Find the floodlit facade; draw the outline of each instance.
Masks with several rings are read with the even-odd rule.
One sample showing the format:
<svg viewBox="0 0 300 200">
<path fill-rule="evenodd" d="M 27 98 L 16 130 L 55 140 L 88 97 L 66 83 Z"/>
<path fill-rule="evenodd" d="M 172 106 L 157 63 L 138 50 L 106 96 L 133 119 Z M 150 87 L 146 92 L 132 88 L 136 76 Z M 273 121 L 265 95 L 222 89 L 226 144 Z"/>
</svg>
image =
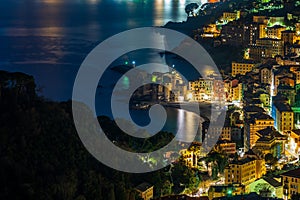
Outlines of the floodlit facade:
<svg viewBox="0 0 300 200">
<path fill-rule="evenodd" d="M 198 160 L 200 156 L 200 151 L 201 150 L 197 151 L 186 149 L 184 149 L 179 152 L 185 162 L 185 165 L 191 168 L 197 168 L 198 166 Z"/>
<path fill-rule="evenodd" d="M 248 62 L 244 61 L 246 62 L 232 62 L 232 76 L 234 77 L 239 74 L 240 75 L 244 75 L 248 72 L 252 71 L 253 67 L 254 69 L 255 64 L 252 62 L 246 61 Z"/>
<path fill-rule="evenodd" d="M 256 46 L 264 47 L 265 49 L 265 57 L 271 57 L 273 58 L 278 55 L 283 56 L 284 56 L 284 43 L 283 41 L 279 39 L 263 38 L 261 39 L 257 39 L 256 42 Z"/>
<path fill-rule="evenodd" d="M 135 188 L 139 195 L 143 200 L 149 200 L 153 199 L 153 192 L 154 186 L 148 183 L 144 182 L 145 183 L 142 183 Z"/>
<path fill-rule="evenodd" d="M 264 160 L 260 160 L 253 158 L 244 158 L 244 159 L 236 161 L 234 161 L 228 165 L 229 166 L 225 168 L 224 174 L 225 172 L 225 184 L 229 184 L 236 183 L 241 184 L 246 186 L 253 182 L 257 179 L 262 177 L 266 172 L 266 170 L 264 166 L 265 164 Z"/>
<path fill-rule="evenodd" d="M 300 154 L 300 130 L 298 129 L 296 130 L 292 130 L 289 134 L 289 148 L 291 152 L 296 154 Z"/>
<path fill-rule="evenodd" d="M 257 131 L 265 129 L 265 128 L 274 126 L 274 119 L 268 115 L 264 113 L 257 113 L 249 116 L 245 121 L 244 129 L 245 137 L 245 145 L 251 149 L 255 144 L 258 138 L 256 134 Z"/>
<path fill-rule="evenodd" d="M 257 194 L 261 194 L 265 193 L 266 195 L 263 196 L 271 197 L 276 198 L 274 197 L 281 198 L 283 197 L 283 186 L 281 180 L 277 180 L 273 178 L 265 177 L 260 179 L 259 179 L 249 185 L 247 193 L 248 192 L 256 192 Z M 266 189 L 269 191 L 264 191 Z"/>
<path fill-rule="evenodd" d="M 284 134 L 285 134 L 289 131 L 293 130 L 294 128 L 294 113 L 289 105 L 285 103 L 278 102 L 277 104 L 277 102 L 273 104 L 273 116 L 275 120 L 275 126 L 278 131 Z"/>
<path fill-rule="evenodd" d="M 272 27 L 268 27 L 267 30 L 267 36 L 268 38 L 277 39 L 282 39 L 282 32 L 286 30 L 286 27 L 280 25 L 276 25 Z"/>
<path fill-rule="evenodd" d="M 291 199 L 292 195 L 295 194 L 300 194 L 300 168 L 298 169 L 292 170 L 282 174 L 283 186 L 283 194 L 284 200 L 288 200 Z"/>
</svg>

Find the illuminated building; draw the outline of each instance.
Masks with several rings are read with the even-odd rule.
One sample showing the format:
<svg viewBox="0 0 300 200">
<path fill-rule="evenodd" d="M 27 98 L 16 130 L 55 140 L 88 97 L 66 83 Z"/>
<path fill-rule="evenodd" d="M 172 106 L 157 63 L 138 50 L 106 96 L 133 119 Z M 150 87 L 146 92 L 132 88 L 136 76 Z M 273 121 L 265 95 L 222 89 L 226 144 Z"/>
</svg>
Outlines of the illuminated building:
<svg viewBox="0 0 300 200">
<path fill-rule="evenodd" d="M 260 82 L 263 83 L 271 85 L 272 83 L 272 66 L 266 64 L 261 66 L 260 67 Z"/>
<path fill-rule="evenodd" d="M 268 27 L 267 30 L 267 37 L 273 39 L 281 39 L 282 37 L 282 32 L 286 30 L 286 27 L 280 25 L 276 25 L 272 27 Z"/>
<path fill-rule="evenodd" d="M 229 185 L 224 185 L 210 186 L 209 190 L 208 191 L 209 200 L 211 200 L 215 198 L 221 197 L 225 197 L 238 195 L 246 193 L 245 192 L 245 186 L 238 184 L 231 184 Z"/>
<path fill-rule="evenodd" d="M 283 196 L 283 186 L 281 180 L 279 180 L 269 177 L 264 177 L 255 181 L 249 185 L 249 191 L 246 192 L 255 192 L 261 195 L 261 196 L 275 198 L 275 197 L 280 198 L 284 197 Z M 264 189 L 268 189 L 268 191 L 264 191 Z"/>
<path fill-rule="evenodd" d="M 266 58 L 267 57 L 266 53 L 267 51 L 266 47 L 260 46 L 253 45 L 249 46 L 249 59 L 255 60 L 256 61 L 260 61 Z"/>
<path fill-rule="evenodd" d="M 277 130 L 281 133 L 286 134 L 288 130 L 289 131 L 294 129 L 294 113 L 289 105 L 285 103 L 279 102 L 275 102 L 272 106 L 272 115 L 275 120 L 275 124 L 274 124 Z"/>
<path fill-rule="evenodd" d="M 226 126 L 224 127 L 212 127 L 210 128 L 212 136 L 213 135 L 215 135 L 221 133 L 219 137 L 219 139 L 215 147 L 215 150 L 218 152 L 220 152 L 228 154 L 235 154 L 236 152 L 236 144 L 233 142 L 231 142 L 231 134 L 232 128 L 230 127 L 226 127 Z"/>
<path fill-rule="evenodd" d="M 223 44 L 226 44 L 234 46 L 238 46 L 243 45 L 243 41 L 244 33 L 243 25 L 241 22 L 233 21 L 227 24 L 222 26 L 221 35 L 221 40 Z"/>
<path fill-rule="evenodd" d="M 220 137 L 220 140 L 229 140 L 230 142 L 231 138 L 231 129 L 233 128 L 229 127 L 223 127 L 222 130 Z"/>
<path fill-rule="evenodd" d="M 268 154 L 272 154 L 275 158 L 280 158 L 283 153 L 284 155 L 285 149 L 284 147 L 287 140 L 287 136 L 281 134 L 272 127 L 267 127 L 266 129 L 260 130 L 256 132 L 256 138 L 255 145 L 253 148 L 254 151 L 259 152 L 261 156 L 262 155 L 264 156 Z"/>
<path fill-rule="evenodd" d="M 271 57 L 273 58 L 278 55 L 284 56 L 284 42 L 282 40 L 276 39 L 267 38 L 263 38 L 261 39 L 257 39 L 256 42 L 256 46 L 264 47 L 265 49 L 265 57 Z"/>
<path fill-rule="evenodd" d="M 264 33 L 266 25 L 265 24 L 255 23 L 251 23 L 249 24 L 245 24 L 244 27 L 244 43 L 247 45 L 252 45 L 256 44 L 256 40 L 260 38 L 260 36 L 262 36 L 266 33 Z"/>
<path fill-rule="evenodd" d="M 296 45 L 292 45 L 291 48 L 291 53 L 293 53 L 297 55 L 298 56 L 300 56 L 300 44 Z M 299 65 L 300 62 L 296 62 L 294 63 Z"/>
<path fill-rule="evenodd" d="M 223 12 L 222 19 L 224 21 L 228 22 L 236 20 L 240 18 L 240 13 L 238 12 Z"/>
<path fill-rule="evenodd" d="M 253 20 L 252 20 L 254 23 L 265 24 L 267 25 L 269 20 L 270 19 L 266 16 L 253 16 Z"/>
<path fill-rule="evenodd" d="M 295 75 L 295 85 L 300 84 L 300 66 L 298 66 L 292 67 L 291 65 L 290 71 L 294 73 Z"/>
<path fill-rule="evenodd" d="M 277 56 L 276 59 L 276 63 L 277 61 L 278 65 L 285 66 L 293 66 L 291 65 L 297 66 L 295 65 L 299 66 L 300 64 L 300 62 L 299 62 L 296 60 L 285 59 L 280 56 Z M 291 49 L 296 45 L 293 45 L 289 47 L 291 47 Z M 299 46 L 299 54 L 300 52 L 300 44 Z M 290 52 L 293 53 L 293 52 L 294 51 Z"/>
<path fill-rule="evenodd" d="M 288 99 L 288 104 L 294 106 L 295 102 L 295 96 L 296 94 L 295 87 L 285 84 L 280 84 L 277 88 L 278 93 L 282 94 L 284 96 Z M 288 79 L 290 78 L 286 78 L 284 79 Z"/>
<path fill-rule="evenodd" d="M 237 84 L 239 85 L 233 85 L 231 89 L 231 94 L 232 98 L 231 101 L 235 101 L 240 102 L 242 99 L 242 83 Z"/>
<path fill-rule="evenodd" d="M 224 86 L 224 82 L 220 79 L 216 77 L 212 78 L 200 78 L 197 80 L 193 81 L 189 81 L 189 96 L 190 100 L 195 101 L 207 101 L 214 100 L 218 101 L 220 100 L 224 100 L 225 96 Z"/>
<path fill-rule="evenodd" d="M 225 184 L 232 184 L 234 183 L 241 184 L 247 187 L 247 185 L 248 185 L 253 182 L 257 179 L 261 178 L 266 173 L 265 164 L 264 160 L 255 158 L 251 158 L 247 157 L 242 159 L 233 161 L 226 167 L 224 171 L 225 177 Z"/>
<path fill-rule="evenodd" d="M 300 35 L 300 22 L 296 23 L 295 24 L 295 30 L 297 35 Z"/>
<path fill-rule="evenodd" d="M 290 131 L 289 136 L 289 149 L 291 152 L 296 154 L 300 154 L 300 130 L 298 129 L 296 130 L 294 130 Z"/>
<path fill-rule="evenodd" d="M 179 101 L 184 100 L 184 97 L 186 97 L 187 91 L 187 87 L 185 82 L 182 77 L 177 71 L 173 70 L 173 71 L 165 73 L 161 73 L 157 72 L 158 73 L 153 73 L 151 79 L 153 83 L 162 84 L 164 87 L 159 88 L 159 86 L 156 90 L 156 94 L 160 96 L 164 96 L 165 101 Z"/>
<path fill-rule="evenodd" d="M 267 37 L 267 33 L 266 28 L 267 27 L 266 24 L 259 24 L 259 38 L 261 39 L 262 38 L 266 38 Z"/>
<path fill-rule="evenodd" d="M 283 184 L 283 190 L 284 200 L 290 200 L 293 194 L 300 194 L 300 168 L 297 169 L 291 170 L 282 174 L 281 173 Z"/>
<path fill-rule="evenodd" d="M 224 101 L 225 97 L 226 99 L 225 90 L 224 81 L 222 79 L 214 78 L 213 85 L 213 93 L 212 100 L 219 101 Z"/>
<path fill-rule="evenodd" d="M 240 75 L 244 75 L 248 72 L 252 71 L 253 67 L 254 69 L 255 64 L 253 62 L 249 61 L 244 61 L 240 62 L 232 62 L 232 76 L 234 77 L 239 74 Z"/>
<path fill-rule="evenodd" d="M 234 101 L 239 102 L 242 100 L 243 94 L 243 84 L 239 82 L 236 79 L 231 82 L 230 95 L 230 101 Z"/>
<path fill-rule="evenodd" d="M 213 79 L 209 79 L 199 78 L 198 80 L 189 82 L 189 90 L 193 95 L 193 100 L 196 101 L 200 101 L 211 100 L 211 97 L 213 89 Z"/>
<path fill-rule="evenodd" d="M 216 24 L 209 24 L 203 27 L 203 34 L 201 35 L 203 38 L 212 37 L 216 37 L 220 36 L 220 29 L 219 31 Z"/>
<path fill-rule="evenodd" d="M 154 186 L 148 183 L 145 182 L 139 185 L 135 188 L 139 195 L 143 200 L 149 200 L 153 199 L 153 190 Z"/>
<path fill-rule="evenodd" d="M 290 69 L 290 67 L 286 66 L 282 66 L 276 69 L 272 70 L 272 78 L 273 82 L 272 86 L 273 90 L 273 95 L 271 96 L 276 96 L 278 92 L 278 87 L 279 85 L 284 83 L 284 78 L 288 78 L 287 77 L 292 79 L 295 80 L 295 75 Z M 292 82 L 289 84 L 284 84 L 287 85 L 294 87 L 294 85 Z M 288 82 L 290 82 L 289 80 Z M 283 87 L 282 89 L 284 89 Z"/>
<path fill-rule="evenodd" d="M 246 148 L 250 148 L 250 149 L 254 146 L 257 139 L 257 134 L 256 136 L 257 131 L 265 129 L 265 128 L 274 126 L 274 119 L 268 115 L 264 113 L 258 112 L 260 113 L 250 114 L 245 120 L 244 130 L 245 140 L 245 144 Z"/>
<path fill-rule="evenodd" d="M 296 32 L 291 30 L 286 30 L 281 32 L 281 37 L 285 44 L 291 44 L 295 43 L 294 39 L 296 34 Z"/>
<path fill-rule="evenodd" d="M 200 150 L 194 150 L 188 149 L 184 149 L 179 152 L 179 153 L 184 161 L 186 166 L 190 167 L 191 168 L 197 168 L 198 166 L 198 160 L 200 157 Z"/>
<path fill-rule="evenodd" d="M 215 147 L 215 151 L 220 153 L 229 154 L 235 154 L 236 152 L 236 143 L 234 142 L 232 142 L 228 140 L 219 140 L 216 145 Z"/>
</svg>

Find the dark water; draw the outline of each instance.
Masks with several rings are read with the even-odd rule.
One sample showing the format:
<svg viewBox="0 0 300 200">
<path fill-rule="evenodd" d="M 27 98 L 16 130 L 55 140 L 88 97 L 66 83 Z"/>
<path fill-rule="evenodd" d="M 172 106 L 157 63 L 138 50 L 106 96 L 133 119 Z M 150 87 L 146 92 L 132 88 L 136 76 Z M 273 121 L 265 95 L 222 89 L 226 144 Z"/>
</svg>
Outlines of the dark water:
<svg viewBox="0 0 300 200">
<path fill-rule="evenodd" d="M 33 75 L 38 85 L 42 90 L 41 95 L 54 100 L 67 100 L 71 98 L 73 83 L 79 67 L 87 54 L 98 44 L 105 39 L 122 31 L 134 28 L 148 26 L 161 26 L 170 21 L 183 21 L 187 18 L 184 9 L 185 5 L 192 2 L 201 2 L 192 0 L 1 0 L 0 7 L 0 70 L 19 71 Z M 188 120 L 199 121 L 193 115 L 187 116 L 188 112 L 176 110 L 168 111 L 172 114 L 171 125 L 167 130 L 172 131 L 178 127 L 179 119 L 182 123 Z M 96 95 L 101 99 L 101 94 Z M 102 103 L 97 106 L 103 107 Z"/>
<path fill-rule="evenodd" d="M 12 71 L 21 71 L 33 75 L 37 81 L 39 86 L 43 88 L 43 95 L 54 100 L 65 100 L 71 97 L 73 83 L 78 69 L 85 56 L 98 44 L 105 39 L 122 31 L 134 28 L 148 26 L 161 26 L 170 21 L 183 21 L 187 18 L 184 9 L 185 5 L 191 2 L 196 2 L 193 0 L 1 0 L 0 9 L 0 69 Z"/>
</svg>

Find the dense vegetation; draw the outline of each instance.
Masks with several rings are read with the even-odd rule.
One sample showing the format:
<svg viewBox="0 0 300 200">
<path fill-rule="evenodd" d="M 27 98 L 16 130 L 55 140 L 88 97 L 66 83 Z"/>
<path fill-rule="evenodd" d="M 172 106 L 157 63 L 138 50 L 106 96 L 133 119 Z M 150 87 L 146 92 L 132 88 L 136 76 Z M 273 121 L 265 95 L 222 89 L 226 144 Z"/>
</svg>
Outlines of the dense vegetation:
<svg viewBox="0 0 300 200">
<path fill-rule="evenodd" d="M 33 77 L 20 73 L 11 73 L 0 71 L 0 162 L 1 166 L 0 173 L 0 199 L 82 199 L 97 199 L 120 200 L 139 199 L 133 187 L 145 181 L 155 185 L 155 197 L 168 194 L 180 193 L 187 187 L 193 188 L 195 183 L 194 177 L 195 172 L 189 169 L 179 162 L 172 166 L 155 172 L 144 174 L 130 174 L 117 171 L 102 165 L 87 152 L 78 137 L 73 123 L 71 109 L 71 102 L 52 102 L 37 96 L 35 83 Z M 162 133 L 142 143 L 135 144 L 137 141 L 124 136 L 111 120 L 106 117 L 99 117 L 100 124 L 108 131 L 110 139 L 118 139 L 124 148 L 130 148 L 130 144 L 135 146 L 136 150 L 158 148 L 173 138 L 170 133 Z"/>
</svg>

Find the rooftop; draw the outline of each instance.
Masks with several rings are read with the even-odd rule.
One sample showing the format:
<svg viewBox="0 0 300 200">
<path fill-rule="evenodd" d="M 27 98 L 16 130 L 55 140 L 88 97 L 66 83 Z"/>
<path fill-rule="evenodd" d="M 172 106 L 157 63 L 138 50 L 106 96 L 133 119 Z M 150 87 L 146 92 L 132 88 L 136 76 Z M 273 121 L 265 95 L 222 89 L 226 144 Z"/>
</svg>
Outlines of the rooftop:
<svg viewBox="0 0 300 200">
<path fill-rule="evenodd" d="M 248 163 L 255 160 L 256 159 L 252 158 L 246 157 L 246 158 L 239 160 L 235 160 L 230 163 L 230 164 L 234 164 L 241 165 Z"/>
<path fill-rule="evenodd" d="M 229 200 L 281 200 L 277 198 L 266 197 L 262 197 L 256 193 L 251 193 L 247 195 L 237 195 L 229 198 L 231 199 Z M 212 200 L 228 200 L 228 197 L 217 197 L 219 198 L 215 198 Z"/>
<path fill-rule="evenodd" d="M 280 93 L 279 92 L 276 96 L 272 97 L 272 98 L 273 103 L 275 103 L 278 102 L 276 103 L 282 102 L 283 103 L 288 102 L 288 98 L 283 95 Z"/>
<path fill-rule="evenodd" d="M 281 84 L 277 87 L 278 91 L 279 92 L 288 91 L 286 90 L 290 91 L 294 91 L 295 90 L 294 87 L 287 85 L 283 85 Z"/>
<path fill-rule="evenodd" d="M 260 70 L 263 69 L 268 68 L 266 69 L 270 69 L 268 70 L 272 69 L 272 65 L 267 64 L 263 64 L 259 66 Z"/>
<path fill-rule="evenodd" d="M 263 113 L 266 111 L 264 109 L 258 106 L 245 106 L 244 108 L 244 112 L 248 112 L 253 113 L 257 112 L 258 113 Z"/>
<path fill-rule="evenodd" d="M 135 187 L 137 188 L 134 188 L 142 192 L 146 191 L 148 189 L 154 185 L 152 185 L 146 182 L 142 183 L 139 185 Z"/>
<path fill-rule="evenodd" d="M 281 183 L 274 179 L 269 177 L 264 177 L 263 179 L 267 182 L 274 187 L 278 187 L 282 186 L 282 183 Z"/>
<path fill-rule="evenodd" d="M 300 168 L 292 170 L 291 170 L 282 174 L 282 176 L 292 177 L 296 178 L 300 178 Z"/>
<path fill-rule="evenodd" d="M 232 61 L 232 63 L 242 63 L 245 64 L 243 63 L 249 64 L 253 64 L 257 63 L 253 60 L 249 60 L 251 59 L 247 60 L 242 60 L 236 61 Z"/>
<path fill-rule="evenodd" d="M 258 133 L 262 136 L 269 136 L 280 137 L 284 137 L 284 135 L 280 134 L 277 130 L 276 131 L 274 127 L 267 127 L 267 128 L 257 131 L 257 133 Z"/>
<path fill-rule="evenodd" d="M 296 129 L 291 131 L 293 132 L 299 136 L 300 136 L 300 129 Z"/>
<path fill-rule="evenodd" d="M 171 195 L 167 196 L 161 197 L 155 200 L 209 200 L 209 198 L 205 196 L 199 197 L 190 197 L 186 195 Z"/>
<path fill-rule="evenodd" d="M 275 25 L 271 27 L 268 27 L 268 29 L 273 29 L 282 28 L 286 28 L 283 26 L 279 25 Z"/>
<path fill-rule="evenodd" d="M 254 123 L 254 120 L 272 120 L 273 118 L 267 114 L 263 113 L 254 113 L 256 114 L 251 114 L 250 117 L 250 121 Z"/>
<path fill-rule="evenodd" d="M 292 110 L 289 104 L 284 103 L 280 102 L 275 102 L 274 105 L 276 108 L 277 110 L 278 108 L 279 112 L 292 112 Z"/>
<path fill-rule="evenodd" d="M 282 33 L 297 33 L 295 31 L 291 30 L 286 30 L 282 31 Z"/>
</svg>

